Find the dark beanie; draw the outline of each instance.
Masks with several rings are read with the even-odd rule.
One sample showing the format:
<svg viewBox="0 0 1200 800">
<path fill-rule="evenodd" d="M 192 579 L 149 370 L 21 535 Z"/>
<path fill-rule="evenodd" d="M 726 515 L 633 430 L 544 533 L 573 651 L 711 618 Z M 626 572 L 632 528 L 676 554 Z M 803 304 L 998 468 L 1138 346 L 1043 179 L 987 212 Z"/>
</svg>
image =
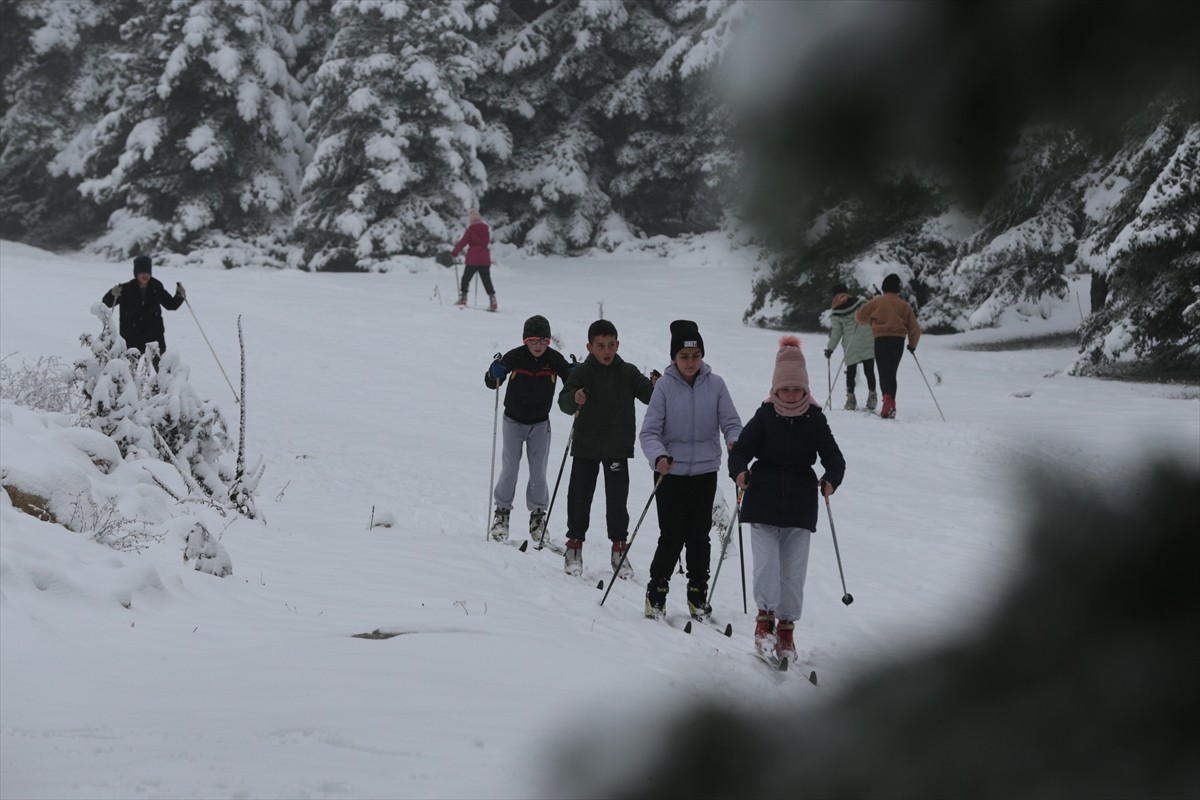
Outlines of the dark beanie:
<svg viewBox="0 0 1200 800">
<path fill-rule="evenodd" d="M 673 362 L 679 350 L 686 347 L 695 347 L 699 349 L 702 357 L 704 353 L 704 344 L 696 323 L 690 320 L 675 320 L 670 325 L 671 336 L 670 357 Z"/>
<path fill-rule="evenodd" d="M 525 320 L 523 331 L 523 338 L 537 337 L 544 338 L 551 338 L 551 328 L 547 319 L 540 315 L 535 315 Z"/>
<path fill-rule="evenodd" d="M 846 284 L 842 283 L 837 283 L 832 288 L 832 295 L 847 294 L 848 292 L 848 288 Z"/>
<path fill-rule="evenodd" d="M 151 262 L 151 257 L 144 255 L 140 255 L 134 259 L 133 266 L 134 275 L 141 273 L 152 273 Z"/>
<path fill-rule="evenodd" d="M 901 279 L 897 274 L 891 273 L 885 277 L 882 283 L 882 292 L 899 293 L 901 286 Z"/>
</svg>

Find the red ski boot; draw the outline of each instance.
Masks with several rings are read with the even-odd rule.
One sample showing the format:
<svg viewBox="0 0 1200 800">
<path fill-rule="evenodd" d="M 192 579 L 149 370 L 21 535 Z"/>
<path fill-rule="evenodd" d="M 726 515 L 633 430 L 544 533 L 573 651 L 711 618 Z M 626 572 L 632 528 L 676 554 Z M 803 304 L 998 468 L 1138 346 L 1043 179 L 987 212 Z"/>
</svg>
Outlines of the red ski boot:
<svg viewBox="0 0 1200 800">
<path fill-rule="evenodd" d="M 893 396 L 885 393 L 880 413 L 880 417 L 886 419 L 894 419 L 896 416 L 896 405 Z"/>
<path fill-rule="evenodd" d="M 775 618 L 773 612 L 759 609 L 756 619 L 755 635 L 755 647 L 761 653 L 770 652 L 775 649 Z"/>
</svg>

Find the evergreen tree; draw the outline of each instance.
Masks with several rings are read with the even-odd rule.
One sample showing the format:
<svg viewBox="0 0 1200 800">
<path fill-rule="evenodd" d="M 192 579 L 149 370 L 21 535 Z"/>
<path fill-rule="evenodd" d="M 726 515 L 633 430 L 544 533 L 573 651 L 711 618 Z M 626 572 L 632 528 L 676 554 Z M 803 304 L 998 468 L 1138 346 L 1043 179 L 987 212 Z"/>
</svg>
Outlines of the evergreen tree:
<svg viewBox="0 0 1200 800">
<path fill-rule="evenodd" d="M 109 211 L 84 202 L 76 189 L 77 180 L 64 168 L 53 168 L 56 157 L 69 164 L 71 143 L 119 98 L 118 64 L 111 56 L 120 20 L 137 12 L 136 0 L 57 2 L 50 0 L 3 0 L 0 4 L 0 95 L 4 99 L 0 120 L 0 232 L 2 236 L 45 246 L 79 246 L 103 230 L 103 219 Z"/>
<path fill-rule="evenodd" d="M 1158 103 L 1128 127 L 1128 142 L 1096 177 L 1087 196 L 1087 208 L 1093 224 L 1081 246 L 1081 257 L 1094 270 L 1106 276 L 1112 297 L 1105 307 L 1087 319 L 1081 330 L 1081 355 L 1071 369 L 1076 374 L 1127 374 L 1137 367 L 1158 377 L 1178 371 L 1194 380 L 1200 351 L 1200 109 L 1191 98 Z"/>
<path fill-rule="evenodd" d="M 1091 153 L 1072 131 L 1053 126 L 1032 126 L 1023 131 L 1019 143 L 1011 152 L 1008 175 L 980 212 L 978 229 L 962 243 L 955 258 L 938 271 L 925 275 L 922 282 L 933 288 L 931 301 L 922 312 L 937 324 L 959 329 L 993 326 L 1003 310 L 1018 303 L 1065 296 L 1068 278 L 1073 274 L 1077 239 L 1082 229 L 1082 204 L 1077 179 L 1089 167 Z"/>
<path fill-rule="evenodd" d="M 487 188 L 487 173 L 479 154 L 489 146 L 480 111 L 463 97 L 464 83 L 479 73 L 475 45 L 468 34 L 477 26 L 489 23 L 492 4 L 463 1 L 338 0 L 332 8 L 338 30 L 315 77 L 315 91 L 311 106 L 311 134 L 316 150 L 304 176 L 303 200 L 296 212 L 296 232 L 304 246 L 303 263 L 310 269 L 370 269 L 396 254 L 430 254 L 444 250 L 461 229 L 463 216 Z"/>
<path fill-rule="evenodd" d="M 493 166 L 488 205 L 502 235 L 533 250 L 561 252 L 594 244 L 611 246 L 632 236 L 637 228 L 655 233 L 714 228 L 719 215 L 714 198 L 721 168 L 730 160 L 706 79 L 726 39 L 704 33 L 710 30 L 728 31 L 739 17 L 740 2 L 656 2 L 573 3 L 510 3 L 505 6 L 486 50 L 488 70 L 471 91 L 488 119 L 496 122 L 505 141 L 517 143 L 511 158 Z"/>
<path fill-rule="evenodd" d="M 96 202 L 120 205 L 109 219 L 110 232 L 98 245 L 112 254 L 125 254 L 155 246 L 181 250 L 228 235 L 250 237 L 268 230 L 290 211 L 297 188 L 304 137 L 295 120 L 299 89 L 287 66 L 295 50 L 278 16 L 292 7 L 288 0 L 147 0 L 140 15 L 132 16 L 121 28 L 124 70 L 123 103 L 99 119 L 80 155 L 85 177 L 79 191 Z"/>
</svg>

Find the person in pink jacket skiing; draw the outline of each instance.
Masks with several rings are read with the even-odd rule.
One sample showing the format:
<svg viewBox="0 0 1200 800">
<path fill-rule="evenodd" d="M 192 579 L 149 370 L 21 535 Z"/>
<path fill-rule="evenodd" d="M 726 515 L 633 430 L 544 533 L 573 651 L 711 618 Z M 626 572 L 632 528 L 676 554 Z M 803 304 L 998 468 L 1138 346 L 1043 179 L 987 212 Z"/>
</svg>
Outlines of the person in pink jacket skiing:
<svg viewBox="0 0 1200 800">
<path fill-rule="evenodd" d="M 452 251 L 451 256 L 456 257 L 466 247 L 465 262 L 466 268 L 461 279 L 459 299 L 455 305 L 466 306 L 469 285 L 477 272 L 489 297 L 489 311 L 496 311 L 498 307 L 494 288 L 490 274 L 491 261 L 489 248 L 490 240 L 490 229 L 483 220 L 477 208 L 471 208 L 469 212 L 469 225 L 461 238 Z"/>
</svg>

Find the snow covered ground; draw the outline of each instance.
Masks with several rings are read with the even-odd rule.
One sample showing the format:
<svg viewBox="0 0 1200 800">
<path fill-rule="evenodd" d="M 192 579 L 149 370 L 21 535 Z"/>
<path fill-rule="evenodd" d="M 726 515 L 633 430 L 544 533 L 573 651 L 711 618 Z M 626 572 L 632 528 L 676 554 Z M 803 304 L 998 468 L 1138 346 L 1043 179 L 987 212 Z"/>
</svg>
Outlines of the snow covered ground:
<svg viewBox="0 0 1200 800">
<path fill-rule="evenodd" d="M 503 256 L 494 271 L 501 313 L 454 309 L 453 271 L 422 261 L 385 275 L 308 274 L 292 271 L 154 269 L 169 289 L 178 279 L 231 380 L 238 381 L 237 317 L 243 317 L 248 361 L 248 456 L 268 464 L 257 498 L 264 520 L 232 520 L 221 535 L 235 572 L 222 580 L 183 565 L 170 539 L 139 554 L 119 552 L 0 504 L 0 797 L 515 797 L 556 795 L 545 775 L 562 742 L 589 726 L 616 726 L 634 748 L 648 721 L 701 696 L 749 709 L 820 703 L 878 666 L 971 628 L 1017 568 L 1023 515 L 1022 482 L 1034 465 L 1105 481 L 1133 473 L 1147 454 L 1173 453 L 1195 468 L 1200 450 L 1200 393 L 1193 387 L 1121 383 L 1066 377 L 1072 349 L 967 350 L 963 345 L 1070 330 L 1079 318 L 1073 297 L 1046 319 L 1011 312 L 998 329 L 923 340 L 917 354 L 948 421 L 942 422 L 912 358 L 902 364 L 895 422 L 835 409 L 830 419 L 848 463 L 846 482 L 831 502 L 852 606 L 845 607 L 826 516 L 814 538 L 805 610 L 795 638 L 821 685 L 771 673 L 750 656 L 752 617 L 743 615 L 736 540 L 716 585 L 715 614 L 736 626 L 732 640 L 704 627 L 689 636 L 641 617 L 646 570 L 657 533 L 652 509 L 630 552 L 636 577 L 615 587 L 603 607 L 595 584 L 611 576 L 598 501 L 582 579 L 566 576 L 551 550 L 524 553 L 486 540 L 494 402 L 481 377 L 493 354 L 518 345 L 525 317 L 547 315 L 564 352 L 585 355 L 586 326 L 603 313 L 620 331 L 622 357 L 647 371 L 668 364 L 669 321 L 683 316 L 698 321 L 710 365 L 727 380 L 744 420 L 766 394 L 779 332 L 745 327 L 740 318 L 750 299 L 751 259 L 711 239 L 574 259 Z M 79 335 L 99 328 L 89 309 L 109 287 L 130 277 L 129 265 L 51 254 L 5 242 L 0 245 L 0 353 L 13 361 L 80 357 Z M 134 469 L 94 470 L 61 419 L 4 403 L 0 419 L 0 466 L 8 473 L 37 474 L 45 487 L 75 485 L 85 472 L 94 490 L 157 521 L 189 514 Z M 235 433 L 238 407 L 186 306 L 166 316 L 168 346 L 182 355 L 199 395 L 218 401 Z M 800 332 L 817 396 L 825 395 L 824 333 Z M 651 490 L 650 468 L 636 460 L 629 504 L 635 522 Z M 570 419 L 555 410 L 550 476 L 557 474 Z M 687 615 L 678 575 L 667 604 L 676 625 Z M 553 539 L 563 539 L 565 487 L 550 522 Z M 523 473 L 513 522 L 524 524 Z M 353 638 L 378 629 L 393 639 Z M 845 396 L 835 375 L 835 408 Z M 393 527 L 368 527 L 391 515 Z"/>
</svg>

